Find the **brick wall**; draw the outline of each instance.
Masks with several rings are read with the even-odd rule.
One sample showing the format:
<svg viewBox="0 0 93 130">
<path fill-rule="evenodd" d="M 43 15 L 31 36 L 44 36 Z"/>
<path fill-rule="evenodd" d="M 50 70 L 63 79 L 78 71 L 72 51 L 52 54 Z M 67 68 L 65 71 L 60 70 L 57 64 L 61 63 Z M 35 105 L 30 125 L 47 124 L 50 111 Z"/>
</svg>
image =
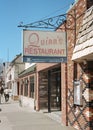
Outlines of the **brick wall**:
<svg viewBox="0 0 93 130">
<path fill-rule="evenodd" d="M 86 9 L 86 1 L 84 0 L 80 1 L 82 0 L 80 0 L 72 7 L 73 8 L 69 10 L 68 13 L 73 15 L 75 19 L 71 21 L 75 22 L 73 23 L 75 24 L 71 24 L 70 27 L 70 28 L 74 28 L 74 30 L 69 29 L 68 31 L 67 29 L 67 33 L 68 49 L 68 62 L 67 66 L 68 74 L 67 79 L 68 77 L 68 91 L 67 95 L 68 93 L 67 104 L 67 110 L 68 120 L 67 118 L 68 122 L 68 125 L 70 125 L 76 128 L 76 129 L 80 129 L 78 130 L 83 129 L 79 126 L 81 126 L 79 123 L 79 119 L 80 121 L 80 123 L 82 119 L 77 118 L 79 117 L 78 116 L 81 111 L 79 108 L 79 111 L 77 110 L 78 108 L 75 108 L 74 105 L 74 92 L 73 81 L 80 76 L 78 75 L 80 74 L 75 74 L 76 70 L 78 73 L 80 70 L 79 65 L 76 66 L 74 62 L 71 60 L 73 52 L 74 47 L 77 39 L 78 33 L 79 30 L 82 23 L 83 15 L 82 15 L 83 13 Z M 68 20 L 69 18 L 71 16 L 68 16 Z M 78 115 L 76 113 L 77 111 Z"/>
<path fill-rule="evenodd" d="M 93 4 L 93 1 L 89 0 L 78 0 L 78 1 L 68 12 L 68 13 L 73 15 L 76 19 L 75 21 L 73 19 L 72 21 L 72 25 L 71 23 L 70 28 L 73 28 L 74 26 L 73 22 L 75 22 L 76 20 L 76 37 L 75 34 L 75 30 L 71 29 L 67 30 L 67 34 L 68 48 L 68 58 L 67 67 L 68 75 L 67 73 L 68 85 L 67 83 L 68 89 L 67 87 L 68 91 L 67 96 L 68 96 L 67 101 L 67 105 L 68 125 L 70 125 L 79 130 L 92 130 L 93 128 L 93 115 L 92 117 L 93 111 L 91 103 L 92 105 L 93 103 L 93 95 L 92 97 L 93 91 L 92 86 L 93 86 L 91 81 L 90 83 L 90 79 L 92 78 L 88 78 L 86 72 L 87 74 L 87 71 L 90 72 L 88 66 L 87 70 L 84 72 L 85 65 L 83 63 L 83 66 L 77 63 L 77 64 L 75 63 L 71 60 L 73 52 L 73 51 L 75 44 L 75 40 L 77 40 L 78 32 L 82 23 L 83 16 L 83 12 Z M 74 88 L 73 81 L 76 79 L 81 79 L 83 84 L 82 89 L 82 95 L 83 105 L 81 106 L 74 105 Z M 72 16 L 68 15 L 67 19 L 71 19 L 71 17 Z M 89 64 L 87 65 L 89 66 Z M 90 115 L 89 113 L 90 111 Z"/>
<path fill-rule="evenodd" d="M 65 125 L 67 125 L 67 105 L 66 107 L 67 101 L 67 64 L 63 63 L 65 64 L 62 63 L 61 66 L 61 103 L 62 117 L 62 123 Z"/>
<path fill-rule="evenodd" d="M 48 68 L 58 65 L 58 63 L 38 63 L 36 64 L 37 68 L 36 66 L 38 72 L 39 71 L 46 69 L 50 69 Z"/>
</svg>

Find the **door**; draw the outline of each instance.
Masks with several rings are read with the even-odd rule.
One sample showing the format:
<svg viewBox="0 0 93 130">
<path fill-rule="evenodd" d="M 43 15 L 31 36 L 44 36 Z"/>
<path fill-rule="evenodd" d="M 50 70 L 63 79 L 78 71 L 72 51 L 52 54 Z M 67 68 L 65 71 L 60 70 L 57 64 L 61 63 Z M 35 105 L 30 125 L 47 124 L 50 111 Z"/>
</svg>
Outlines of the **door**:
<svg viewBox="0 0 93 130">
<path fill-rule="evenodd" d="M 51 80 L 50 78 L 51 86 L 50 99 L 50 103 L 51 111 L 57 111 L 61 110 L 61 72 L 58 68 L 57 70 L 51 72 Z"/>
</svg>

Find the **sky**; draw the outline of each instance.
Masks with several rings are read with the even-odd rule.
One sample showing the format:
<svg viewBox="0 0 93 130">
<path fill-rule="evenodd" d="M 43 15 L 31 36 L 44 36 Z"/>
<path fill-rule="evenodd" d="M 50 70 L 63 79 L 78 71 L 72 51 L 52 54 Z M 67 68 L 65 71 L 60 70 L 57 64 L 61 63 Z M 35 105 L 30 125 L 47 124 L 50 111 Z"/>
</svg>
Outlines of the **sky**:
<svg viewBox="0 0 93 130">
<path fill-rule="evenodd" d="M 18 26 L 22 21 L 24 25 L 27 24 L 41 20 L 56 16 L 62 14 L 66 13 L 70 6 L 75 0 L 0 0 L 0 60 L 2 60 L 4 62 L 11 62 L 18 54 L 22 53 L 22 32 L 23 28 L 19 28 Z"/>
</svg>

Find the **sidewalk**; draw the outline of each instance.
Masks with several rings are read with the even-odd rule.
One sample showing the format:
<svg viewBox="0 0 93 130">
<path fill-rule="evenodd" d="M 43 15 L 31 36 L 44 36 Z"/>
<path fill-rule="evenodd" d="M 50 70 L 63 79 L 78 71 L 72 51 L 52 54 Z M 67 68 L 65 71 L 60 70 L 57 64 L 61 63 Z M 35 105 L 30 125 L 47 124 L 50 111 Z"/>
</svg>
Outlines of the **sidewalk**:
<svg viewBox="0 0 93 130">
<path fill-rule="evenodd" d="M 76 130 L 74 129 L 69 127 L 63 126 L 59 123 L 56 121 L 52 119 L 48 116 L 44 114 L 41 112 L 37 112 L 33 110 L 29 109 L 31 108 L 26 108 L 20 107 L 18 102 L 10 101 L 12 102 L 4 103 L 0 104 L 0 108 L 3 110 L 0 112 L 0 119 L 1 121 L 0 126 L 0 130 L 53 130 L 51 129 L 56 130 Z"/>
</svg>

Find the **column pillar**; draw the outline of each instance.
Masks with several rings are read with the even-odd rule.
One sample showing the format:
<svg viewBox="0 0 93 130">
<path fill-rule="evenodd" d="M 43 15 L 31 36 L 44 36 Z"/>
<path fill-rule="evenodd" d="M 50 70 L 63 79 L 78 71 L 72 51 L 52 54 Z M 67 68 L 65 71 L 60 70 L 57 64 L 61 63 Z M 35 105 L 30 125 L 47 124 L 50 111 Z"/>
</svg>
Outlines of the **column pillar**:
<svg viewBox="0 0 93 130">
<path fill-rule="evenodd" d="M 67 125 L 67 121 L 68 123 L 67 118 L 67 64 L 65 63 L 61 63 L 61 100 L 62 98 L 61 103 L 62 117 L 62 123 L 65 125 Z"/>
<path fill-rule="evenodd" d="M 39 111 L 40 107 L 39 101 L 40 103 L 39 98 L 39 81 L 38 83 L 39 75 L 37 71 L 36 74 L 36 110 Z"/>
<path fill-rule="evenodd" d="M 28 97 L 30 97 L 30 75 L 28 78 Z"/>
</svg>

